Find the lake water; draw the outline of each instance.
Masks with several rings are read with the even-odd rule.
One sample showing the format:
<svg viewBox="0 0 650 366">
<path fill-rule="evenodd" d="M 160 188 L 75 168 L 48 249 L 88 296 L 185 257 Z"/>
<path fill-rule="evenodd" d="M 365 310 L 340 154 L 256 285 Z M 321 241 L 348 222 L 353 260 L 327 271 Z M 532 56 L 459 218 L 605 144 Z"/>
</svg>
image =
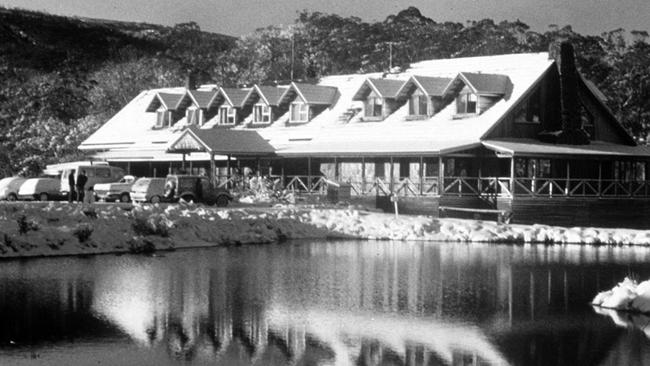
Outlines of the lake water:
<svg viewBox="0 0 650 366">
<path fill-rule="evenodd" d="M 640 328 L 617 326 L 610 317 L 596 313 L 588 303 L 598 291 L 609 288 L 629 274 L 641 279 L 650 278 L 649 248 L 569 246 L 512 246 L 469 244 L 364 242 L 299 242 L 281 244 L 179 251 L 152 256 L 101 256 L 86 258 L 56 258 L 0 262 L 0 365 L 515 365 L 638 365 L 650 363 L 650 342 Z M 623 313 L 616 321 L 623 324 L 631 319 Z"/>
</svg>

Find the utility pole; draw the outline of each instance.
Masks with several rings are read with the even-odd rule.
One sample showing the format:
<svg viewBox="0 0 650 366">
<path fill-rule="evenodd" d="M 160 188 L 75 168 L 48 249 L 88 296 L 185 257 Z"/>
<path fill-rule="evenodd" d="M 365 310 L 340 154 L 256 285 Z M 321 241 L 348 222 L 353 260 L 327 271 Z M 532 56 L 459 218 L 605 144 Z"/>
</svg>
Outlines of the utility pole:
<svg viewBox="0 0 650 366">
<path fill-rule="evenodd" d="M 294 79 L 294 67 L 295 39 L 294 37 L 295 33 L 295 28 L 292 27 L 291 34 L 291 53 L 290 72 L 290 78 L 292 82 Z"/>
</svg>

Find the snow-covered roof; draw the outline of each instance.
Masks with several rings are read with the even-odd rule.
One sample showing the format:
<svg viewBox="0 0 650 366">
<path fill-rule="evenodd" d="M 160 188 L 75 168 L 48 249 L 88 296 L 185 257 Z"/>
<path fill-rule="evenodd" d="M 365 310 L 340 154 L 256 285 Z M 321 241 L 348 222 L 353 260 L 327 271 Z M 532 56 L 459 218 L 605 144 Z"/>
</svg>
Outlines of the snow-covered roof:
<svg viewBox="0 0 650 366">
<path fill-rule="evenodd" d="M 412 88 L 416 87 L 429 96 L 443 96 L 445 91 L 453 79 L 449 78 L 437 77 L 413 76 L 405 82 L 397 93 L 399 97 L 406 97 Z"/>
<path fill-rule="evenodd" d="M 239 89 L 235 88 L 220 88 L 218 94 L 215 99 L 218 105 L 222 104 L 224 100 L 228 102 L 232 107 L 243 107 L 248 97 L 251 92 L 250 88 Z"/>
<path fill-rule="evenodd" d="M 322 78 L 317 85 L 336 88 L 338 95 L 335 102 L 308 122 L 297 126 L 289 124 L 289 113 L 279 116 L 273 123 L 258 130 L 259 134 L 275 148 L 278 155 L 295 156 L 302 154 L 382 154 L 406 152 L 427 154 L 454 150 L 459 147 L 473 146 L 480 143 L 482 137 L 505 116 L 553 64 L 546 53 L 519 54 L 435 60 L 424 61 L 413 64 L 402 73 L 384 75 L 383 73 L 335 75 Z M 368 79 L 378 80 L 382 80 L 381 85 L 395 85 L 395 90 L 381 90 L 388 94 L 396 95 L 405 82 L 414 77 L 455 79 L 460 73 L 497 75 L 507 77 L 511 86 L 507 98 L 501 98 L 485 112 L 462 119 L 455 119 L 456 110 L 453 102 L 431 117 L 419 120 L 408 120 L 408 104 L 403 105 L 381 121 L 362 121 L 361 114 L 364 102 L 353 100 L 354 96 Z M 153 129 L 157 114 L 146 112 L 147 106 L 157 93 L 184 94 L 186 88 L 168 88 L 144 91 L 136 97 L 96 132 L 81 144 L 80 149 L 87 150 L 122 149 L 122 151 L 157 148 L 164 150 L 169 142 L 179 136 L 180 132 L 173 129 Z M 254 89 L 269 99 L 270 104 L 276 103 L 287 88 L 254 86 Z M 475 79 L 471 79 L 478 89 L 494 91 L 491 84 L 486 87 Z M 245 121 L 232 129 L 249 129 L 249 125 Z M 232 91 L 240 89 L 223 89 L 233 99 Z M 176 124 L 184 122 L 183 118 Z"/>
<path fill-rule="evenodd" d="M 280 98 L 280 103 L 287 103 L 294 93 L 298 95 L 306 104 L 321 105 L 330 105 L 335 102 L 338 91 L 335 87 L 319 85 L 299 83 L 292 82 L 289 87 Z"/>
<path fill-rule="evenodd" d="M 546 143 L 537 140 L 521 138 L 520 139 L 513 138 L 507 139 L 484 140 L 482 143 L 488 149 L 510 156 L 562 156 L 571 155 L 576 157 L 601 156 L 606 155 L 614 157 L 650 157 L 650 146 L 632 146 L 610 143 L 599 141 L 594 141 L 587 145 L 573 145 Z"/>
<path fill-rule="evenodd" d="M 187 92 L 197 108 L 206 109 L 209 107 L 217 92 L 216 90 L 209 91 L 199 90 L 191 90 Z"/>
</svg>

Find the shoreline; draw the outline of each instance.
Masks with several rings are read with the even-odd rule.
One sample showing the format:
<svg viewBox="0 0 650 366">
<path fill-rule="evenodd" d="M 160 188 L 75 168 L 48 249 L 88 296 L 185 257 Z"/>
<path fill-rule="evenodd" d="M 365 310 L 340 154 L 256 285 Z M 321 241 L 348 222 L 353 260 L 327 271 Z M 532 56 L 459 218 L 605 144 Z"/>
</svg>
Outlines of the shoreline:
<svg viewBox="0 0 650 366">
<path fill-rule="evenodd" d="M 650 245 L 650 231 L 627 229 L 579 227 L 572 228 L 543 225 L 500 224 L 490 221 L 427 217 L 386 214 L 355 207 L 337 207 L 314 205 L 276 205 L 272 207 L 258 205 L 217 208 L 191 204 L 171 205 L 149 205 L 95 204 L 91 206 L 61 202 L 19 202 L 15 203 L 0 203 L 0 259 L 33 258 L 40 257 L 132 253 L 147 253 L 185 248 L 193 248 L 281 242 L 296 239 L 329 240 L 333 239 L 410 241 L 473 242 L 501 244 L 572 244 L 595 245 Z"/>
</svg>

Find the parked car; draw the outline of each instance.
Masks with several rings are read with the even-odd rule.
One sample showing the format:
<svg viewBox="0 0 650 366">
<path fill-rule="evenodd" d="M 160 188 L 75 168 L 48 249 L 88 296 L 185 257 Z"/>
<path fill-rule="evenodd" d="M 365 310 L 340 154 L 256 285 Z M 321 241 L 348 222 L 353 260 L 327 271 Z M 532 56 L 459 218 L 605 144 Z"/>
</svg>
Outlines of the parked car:
<svg viewBox="0 0 650 366">
<path fill-rule="evenodd" d="M 0 180 L 0 200 L 15 201 L 18 199 L 18 193 L 20 186 L 28 179 L 21 177 L 8 177 Z"/>
<path fill-rule="evenodd" d="M 70 190 L 68 177 L 71 171 L 74 175 L 75 181 L 76 183 L 80 172 L 85 171 L 87 177 L 87 181 L 84 188 L 94 187 L 97 183 L 106 183 L 117 182 L 126 175 L 125 174 L 124 170 L 118 167 L 115 167 L 104 164 L 97 164 L 89 165 L 81 164 L 69 168 L 63 169 L 60 175 L 60 191 L 67 195 Z"/>
<path fill-rule="evenodd" d="M 231 194 L 226 190 L 221 188 L 213 188 L 206 176 L 186 175 L 168 175 L 166 179 L 165 188 L 165 199 L 173 202 L 177 202 L 181 199 L 188 201 L 204 203 L 210 205 L 216 205 L 220 207 L 225 207 L 233 198 Z"/>
<path fill-rule="evenodd" d="M 111 201 L 130 202 L 131 200 L 130 192 L 132 187 L 136 180 L 134 176 L 130 175 L 126 175 L 117 182 L 109 183 L 99 183 L 94 185 L 94 191 L 98 200 Z"/>
<path fill-rule="evenodd" d="M 18 199 L 23 200 L 37 200 L 41 201 L 56 200 L 60 200 L 67 196 L 60 191 L 60 181 L 56 178 L 29 178 L 20 187 L 18 193 Z"/>
<path fill-rule="evenodd" d="M 131 187 L 130 197 L 133 202 L 141 202 L 158 203 L 162 202 L 164 195 L 165 178 L 152 178 L 144 177 L 136 180 Z"/>
</svg>

